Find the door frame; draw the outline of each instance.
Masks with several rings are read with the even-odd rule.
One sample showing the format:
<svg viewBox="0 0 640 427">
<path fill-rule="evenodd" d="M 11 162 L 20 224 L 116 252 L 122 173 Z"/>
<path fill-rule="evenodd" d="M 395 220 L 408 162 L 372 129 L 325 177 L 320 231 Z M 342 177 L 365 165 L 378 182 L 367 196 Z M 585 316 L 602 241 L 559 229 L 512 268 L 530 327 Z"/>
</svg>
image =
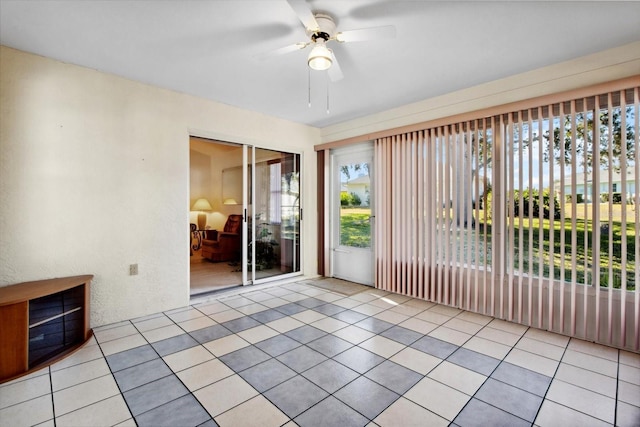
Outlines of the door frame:
<svg viewBox="0 0 640 427">
<path fill-rule="evenodd" d="M 330 276 L 352 281 L 374 287 L 375 283 L 375 231 L 375 191 L 373 179 L 375 173 L 374 166 L 374 145 L 372 140 L 352 146 L 331 150 L 330 155 L 329 204 L 329 240 Z M 341 183 L 339 177 L 338 163 L 350 160 L 354 158 L 354 162 L 365 159 L 369 161 L 369 175 L 371 179 L 369 190 L 369 194 L 371 214 L 370 216 L 371 244 L 369 248 L 365 249 L 350 247 L 341 248 L 340 241 L 340 197 Z M 365 265 L 369 270 L 367 275 L 355 276 L 337 271 L 336 253 L 353 253 L 353 258 L 362 261 L 364 257 L 368 258 Z"/>
</svg>

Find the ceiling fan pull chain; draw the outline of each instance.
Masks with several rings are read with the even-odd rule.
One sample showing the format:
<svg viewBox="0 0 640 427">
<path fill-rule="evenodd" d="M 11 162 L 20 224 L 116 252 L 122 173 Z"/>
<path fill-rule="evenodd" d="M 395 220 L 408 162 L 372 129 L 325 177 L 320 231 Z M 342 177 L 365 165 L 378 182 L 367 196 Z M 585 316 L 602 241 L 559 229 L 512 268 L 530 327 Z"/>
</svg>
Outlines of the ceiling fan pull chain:
<svg viewBox="0 0 640 427">
<path fill-rule="evenodd" d="M 311 72 L 309 67 L 307 67 L 308 73 L 308 107 L 311 108 Z"/>
<path fill-rule="evenodd" d="M 329 114 L 330 114 L 329 93 L 329 87 L 330 83 L 328 78 L 327 77 L 326 84 L 326 113 Z"/>
</svg>

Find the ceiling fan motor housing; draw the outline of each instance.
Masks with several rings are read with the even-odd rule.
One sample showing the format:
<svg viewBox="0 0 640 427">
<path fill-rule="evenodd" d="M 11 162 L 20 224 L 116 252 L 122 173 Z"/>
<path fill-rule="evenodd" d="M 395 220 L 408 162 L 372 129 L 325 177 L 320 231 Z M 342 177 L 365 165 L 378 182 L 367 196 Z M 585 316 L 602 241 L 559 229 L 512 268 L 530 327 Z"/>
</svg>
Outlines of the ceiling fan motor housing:
<svg viewBox="0 0 640 427">
<path fill-rule="evenodd" d="M 314 16 L 318 25 L 318 29 L 314 31 L 315 30 L 307 30 L 307 33 L 311 38 L 315 43 L 318 39 L 322 39 L 326 42 L 335 36 L 336 30 L 336 25 L 331 16 L 324 14 L 316 13 Z"/>
</svg>

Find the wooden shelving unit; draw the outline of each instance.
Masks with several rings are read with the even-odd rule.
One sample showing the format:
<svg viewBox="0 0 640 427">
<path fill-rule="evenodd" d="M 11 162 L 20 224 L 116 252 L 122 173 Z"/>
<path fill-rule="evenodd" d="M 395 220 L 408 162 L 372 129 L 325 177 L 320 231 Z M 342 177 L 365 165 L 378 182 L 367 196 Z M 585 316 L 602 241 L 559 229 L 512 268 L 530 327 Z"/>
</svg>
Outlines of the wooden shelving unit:
<svg viewBox="0 0 640 427">
<path fill-rule="evenodd" d="M 70 353 L 86 342 L 93 335 L 90 326 L 90 285 L 93 274 L 20 283 L 0 288 L 0 383 L 15 378 L 52 363 Z"/>
</svg>

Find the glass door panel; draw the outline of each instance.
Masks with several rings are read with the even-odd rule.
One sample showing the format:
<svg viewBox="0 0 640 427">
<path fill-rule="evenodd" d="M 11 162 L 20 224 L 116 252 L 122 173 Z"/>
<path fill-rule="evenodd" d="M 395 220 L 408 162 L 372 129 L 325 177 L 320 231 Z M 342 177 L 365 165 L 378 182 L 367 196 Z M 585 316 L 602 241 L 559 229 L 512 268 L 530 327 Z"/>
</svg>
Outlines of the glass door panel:
<svg viewBox="0 0 640 427">
<path fill-rule="evenodd" d="M 250 202 L 247 206 L 249 214 L 247 228 L 248 275 L 250 280 L 254 281 L 289 273 L 300 272 L 300 155 L 263 149 L 254 149 L 253 163 L 247 168 L 248 181 L 247 196 Z"/>
</svg>

